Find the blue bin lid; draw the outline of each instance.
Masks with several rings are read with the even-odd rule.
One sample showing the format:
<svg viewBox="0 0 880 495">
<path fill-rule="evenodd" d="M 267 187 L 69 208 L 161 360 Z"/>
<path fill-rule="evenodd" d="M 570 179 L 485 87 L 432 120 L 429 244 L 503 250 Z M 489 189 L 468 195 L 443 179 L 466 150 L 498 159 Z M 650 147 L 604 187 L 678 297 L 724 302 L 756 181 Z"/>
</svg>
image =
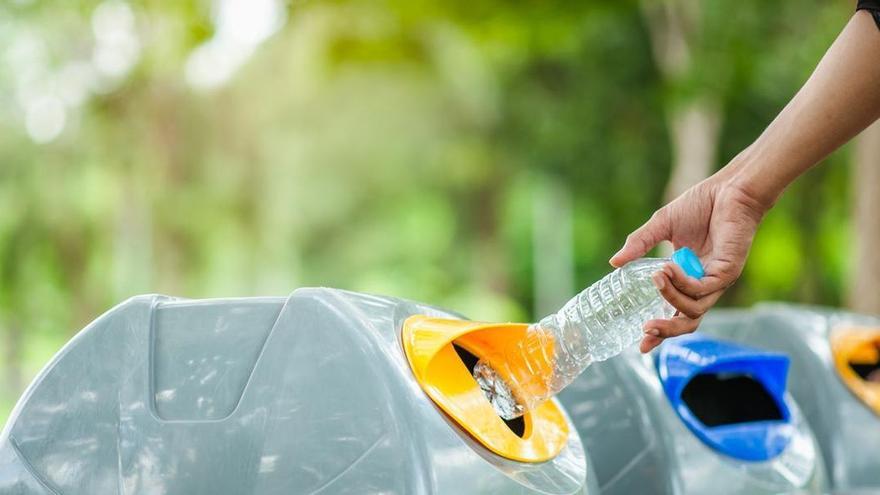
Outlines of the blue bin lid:
<svg viewBox="0 0 880 495">
<path fill-rule="evenodd" d="M 697 334 L 692 334 L 668 340 L 661 346 L 656 361 L 657 369 L 664 391 L 678 415 L 688 428 L 708 446 L 719 452 L 735 458 L 751 461 L 763 461 L 771 459 L 781 453 L 789 443 L 794 433 L 790 412 L 785 400 L 786 382 L 790 359 L 783 354 L 766 351 Z M 708 426 L 702 423 L 682 398 L 682 393 L 693 378 L 700 374 L 745 375 L 759 382 L 775 402 L 780 414 L 781 419 L 763 420 Z"/>
</svg>

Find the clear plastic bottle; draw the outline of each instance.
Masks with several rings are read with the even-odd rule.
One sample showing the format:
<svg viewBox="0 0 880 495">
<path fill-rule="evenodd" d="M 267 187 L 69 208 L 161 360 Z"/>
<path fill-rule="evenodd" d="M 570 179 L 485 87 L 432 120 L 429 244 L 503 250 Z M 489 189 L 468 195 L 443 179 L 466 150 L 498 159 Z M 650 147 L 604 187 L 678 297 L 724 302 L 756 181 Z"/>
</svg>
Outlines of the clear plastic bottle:
<svg viewBox="0 0 880 495">
<path fill-rule="evenodd" d="M 513 419 L 555 395 L 582 373 L 593 362 L 603 361 L 616 355 L 643 337 L 642 324 L 652 319 L 671 317 L 675 311 L 662 297 L 652 281 L 652 276 L 670 261 L 675 262 L 691 277 L 702 278 L 703 270 L 698 257 L 688 248 L 684 247 L 675 252 L 671 258 L 642 258 L 615 270 L 567 302 L 559 312 L 549 315 L 529 327 L 524 338 L 512 340 L 499 359 L 492 360 L 500 369 L 493 369 L 486 360 L 479 361 L 474 369 L 474 376 L 487 398 L 502 418 Z M 506 366 L 515 362 L 517 366 Z"/>
</svg>

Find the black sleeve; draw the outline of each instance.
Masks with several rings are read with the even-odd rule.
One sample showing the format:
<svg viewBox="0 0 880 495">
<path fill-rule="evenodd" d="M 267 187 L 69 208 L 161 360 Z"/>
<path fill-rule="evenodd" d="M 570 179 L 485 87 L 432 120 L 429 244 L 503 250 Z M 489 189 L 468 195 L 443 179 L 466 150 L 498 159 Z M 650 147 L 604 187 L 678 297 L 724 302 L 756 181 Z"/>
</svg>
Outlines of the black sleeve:
<svg viewBox="0 0 880 495">
<path fill-rule="evenodd" d="M 861 10 L 863 9 L 869 11 L 872 15 L 876 24 L 880 29 L 880 0 L 858 0 L 857 10 Z"/>
</svg>

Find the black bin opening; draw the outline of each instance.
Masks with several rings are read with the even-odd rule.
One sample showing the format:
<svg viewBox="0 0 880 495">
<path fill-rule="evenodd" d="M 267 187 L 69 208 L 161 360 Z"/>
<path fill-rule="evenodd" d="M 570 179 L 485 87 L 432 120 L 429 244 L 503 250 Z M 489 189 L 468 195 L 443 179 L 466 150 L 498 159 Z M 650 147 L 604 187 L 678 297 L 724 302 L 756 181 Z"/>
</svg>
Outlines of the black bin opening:
<svg viewBox="0 0 880 495">
<path fill-rule="evenodd" d="M 850 368 L 861 378 L 866 381 L 876 383 L 880 383 L 880 362 L 877 363 L 869 364 L 849 363 Z"/>
<path fill-rule="evenodd" d="M 880 361 L 873 363 L 856 363 L 852 362 L 848 363 L 851 369 L 861 378 L 866 381 L 876 383 L 880 383 Z M 875 345 L 880 351 L 880 343 L 876 343 Z"/>
<path fill-rule="evenodd" d="M 456 352 L 471 374 L 473 375 L 474 369 L 479 360 L 479 358 L 462 347 L 454 343 L 453 342 L 453 347 Z M 525 431 L 525 425 L 524 418 L 521 416 L 513 419 L 508 420 L 501 418 L 511 431 L 518 436 L 522 438 Z"/>
<path fill-rule="evenodd" d="M 687 384 L 682 392 L 682 400 L 701 423 L 710 427 L 769 420 L 783 420 L 784 416 L 777 402 L 760 382 L 748 375 L 725 373 L 701 373 L 692 378 Z"/>
</svg>

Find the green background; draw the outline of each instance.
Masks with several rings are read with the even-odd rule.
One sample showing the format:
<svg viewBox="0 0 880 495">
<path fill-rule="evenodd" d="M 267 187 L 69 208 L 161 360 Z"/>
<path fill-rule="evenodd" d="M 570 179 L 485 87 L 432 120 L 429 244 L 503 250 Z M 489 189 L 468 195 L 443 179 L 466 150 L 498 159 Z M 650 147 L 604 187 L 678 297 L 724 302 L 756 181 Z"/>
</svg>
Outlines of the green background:
<svg viewBox="0 0 880 495">
<path fill-rule="evenodd" d="M 736 0 L 705 0 L 694 28 L 692 69 L 672 81 L 655 64 L 643 6 L 635 2 L 316 1 L 272 2 L 271 25 L 242 33 L 220 21 L 220 1 L 18 1 L 0 4 L 0 359 L 0 424 L 29 380 L 72 335 L 113 305 L 135 294 L 160 293 L 192 298 L 286 294 L 300 286 L 326 286 L 398 296 L 444 306 L 480 320 L 527 320 L 536 317 L 535 261 L 549 256 L 536 248 L 546 231 L 564 240 L 560 287 L 574 292 L 610 271 L 606 260 L 661 203 L 672 160 L 667 112 L 696 94 L 711 95 L 722 108 L 718 167 L 754 140 L 800 86 L 853 11 L 850 2 Z M 849 274 L 849 153 L 846 148 L 797 182 L 764 221 L 743 277 L 721 302 L 742 307 L 767 299 L 842 305 Z M 238 60 L 221 82 L 205 83 L 197 64 L 207 45 Z M 559 221 L 556 204 L 569 205 L 570 222 Z M 208 75 L 223 65 L 202 57 Z M 542 297 L 561 304 L 559 293 Z"/>
</svg>

